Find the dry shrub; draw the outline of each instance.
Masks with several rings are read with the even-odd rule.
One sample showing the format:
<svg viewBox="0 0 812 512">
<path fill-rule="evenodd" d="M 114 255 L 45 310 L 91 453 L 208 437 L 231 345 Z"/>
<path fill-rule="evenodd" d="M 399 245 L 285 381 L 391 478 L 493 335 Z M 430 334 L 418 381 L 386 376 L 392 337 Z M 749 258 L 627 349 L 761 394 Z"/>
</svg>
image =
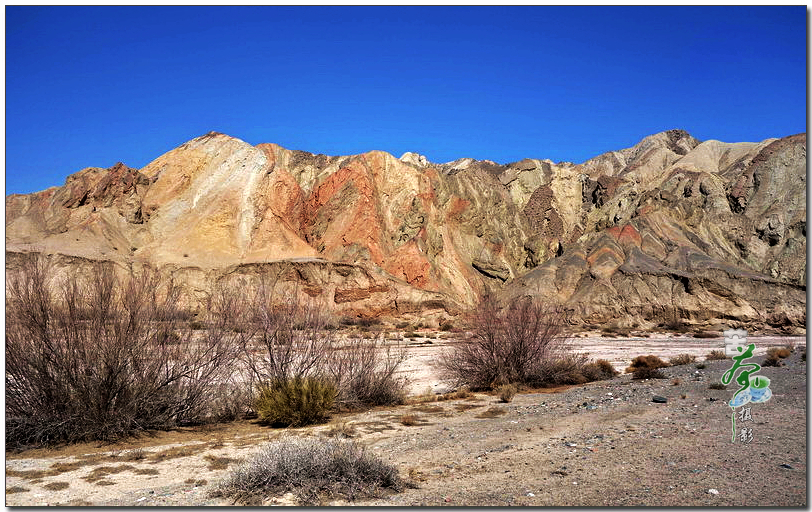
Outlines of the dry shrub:
<svg viewBox="0 0 812 512">
<path fill-rule="evenodd" d="M 395 375 L 406 357 L 405 348 L 399 345 L 395 347 L 384 346 L 382 341 L 354 339 L 347 342 L 329 354 L 324 362 L 329 374 L 336 384 L 339 392 L 336 402 L 344 408 L 358 409 L 371 406 L 390 405 L 399 405 L 405 402 L 408 381 L 406 377 Z"/>
<path fill-rule="evenodd" d="M 672 386 L 677 386 L 681 384 L 681 380 L 678 378 L 674 378 L 671 383 L 672 383 Z"/>
<path fill-rule="evenodd" d="M 240 503 L 253 506 L 261 505 L 268 498 L 292 491 L 301 505 L 315 505 L 338 498 L 353 500 L 364 497 L 379 497 L 387 490 L 400 491 L 407 487 L 394 466 L 369 453 L 360 445 L 352 441 L 335 440 L 322 438 L 289 438 L 270 443 L 258 454 L 232 471 L 212 492 L 212 496 L 231 498 Z"/>
<path fill-rule="evenodd" d="M 417 416 L 413 414 L 403 414 L 400 419 L 400 423 L 405 426 L 413 426 L 417 425 L 419 420 Z"/>
<path fill-rule="evenodd" d="M 719 390 L 725 390 L 727 386 L 720 382 L 711 382 L 708 387 L 708 389 Z"/>
<path fill-rule="evenodd" d="M 436 365 L 445 378 L 457 385 L 468 385 L 472 390 L 491 389 L 493 384 L 512 383 L 538 385 L 551 380 L 551 371 L 555 371 L 551 364 L 566 355 L 564 347 L 567 337 L 564 333 L 564 311 L 527 298 L 514 299 L 502 307 L 493 297 L 485 297 L 469 318 L 469 328 L 472 333 L 471 337 L 453 345 L 451 349 L 442 353 Z"/>
<path fill-rule="evenodd" d="M 670 358 L 669 361 L 670 365 L 675 366 L 685 365 L 693 363 L 696 361 L 696 356 L 691 354 L 678 354 L 680 355 Z"/>
<path fill-rule="evenodd" d="M 507 414 L 506 410 L 500 407 L 491 407 L 486 410 L 475 416 L 477 418 L 482 419 L 495 418 Z"/>
<path fill-rule="evenodd" d="M 345 422 L 342 422 L 335 425 L 324 433 L 327 437 L 348 438 L 352 438 L 356 436 L 357 432 L 356 428 L 352 425 Z"/>
<path fill-rule="evenodd" d="M 766 367 L 779 367 L 783 365 L 783 362 L 777 355 L 771 356 L 768 355 L 761 364 L 761 366 Z"/>
<path fill-rule="evenodd" d="M 683 334 L 689 332 L 690 326 L 684 323 L 682 319 L 673 319 L 660 324 L 665 330 L 670 332 Z"/>
<path fill-rule="evenodd" d="M 544 373 L 543 374 L 544 378 L 530 383 L 535 386 L 562 385 L 576 385 L 585 383 L 591 381 L 587 376 L 588 355 L 584 354 L 565 354 L 547 362 L 543 366 Z"/>
<path fill-rule="evenodd" d="M 653 355 L 647 355 L 645 356 L 638 356 L 633 359 L 631 365 L 625 369 L 625 373 L 633 373 L 640 369 L 648 369 L 655 370 L 661 368 L 669 367 L 669 364 L 658 357 Z"/>
<path fill-rule="evenodd" d="M 275 381 L 267 385 L 260 385 L 259 394 L 256 400 L 256 410 L 261 420 L 273 426 L 287 426 L 298 427 L 325 422 L 329 417 L 332 406 L 338 393 L 336 386 L 328 380 L 315 377 L 298 377 L 285 381 Z"/>
<path fill-rule="evenodd" d="M 120 282 L 112 267 L 96 264 L 85 279 L 74 274 L 57 283 L 52 268 L 45 258 L 33 253 L 22 259 L 18 270 L 7 273 L 6 333 L 6 443 L 11 447 L 91 440 L 111 441 L 146 429 L 162 429 L 210 420 L 210 399 L 218 382 L 226 380 L 235 359 L 234 340 L 221 323 L 216 322 L 194 339 L 186 319 L 188 315 L 178 309 L 179 288 L 149 269 L 131 273 Z"/>
<path fill-rule="evenodd" d="M 442 331 L 447 331 L 445 332 L 453 331 L 454 329 L 454 324 L 450 321 L 440 322 L 439 329 Z"/>
<path fill-rule="evenodd" d="M 609 335 L 616 336 L 622 336 L 624 337 L 629 335 L 631 331 L 628 327 L 621 327 L 615 322 L 603 326 L 604 333 Z M 604 336 L 607 337 L 612 337 L 610 336 Z"/>
<path fill-rule="evenodd" d="M 633 371 L 632 378 L 635 379 L 662 379 L 666 376 L 657 368 L 643 367 L 639 367 Z"/>
<path fill-rule="evenodd" d="M 719 332 L 705 331 L 696 331 L 693 335 L 694 338 L 705 339 L 722 337 Z"/>
<path fill-rule="evenodd" d="M 444 394 L 443 398 L 447 400 L 462 399 L 470 398 L 474 396 L 467 386 L 463 386 L 458 389 L 452 392 Z"/>
<path fill-rule="evenodd" d="M 510 403 L 517 392 L 516 386 L 512 384 L 506 384 L 501 386 L 497 389 L 497 393 L 499 397 L 501 402 L 506 403 Z"/>
<path fill-rule="evenodd" d="M 275 295 L 273 284 L 269 285 L 261 279 L 255 295 L 247 301 L 232 287 L 222 287 L 217 291 L 221 301 L 247 304 L 239 340 L 243 359 L 249 371 L 248 380 L 260 387 L 268 388 L 298 379 L 316 378 L 329 381 L 336 387 L 335 405 L 355 409 L 372 406 L 401 404 L 405 398 L 406 378 L 396 376 L 398 368 L 406 357 L 402 347 L 383 347 L 383 341 L 375 337 L 354 337 L 342 342 L 332 330 L 326 329 L 329 319 L 319 305 L 301 302 L 294 298 L 282 298 Z M 375 325 L 381 322 L 376 319 L 359 319 L 356 323 Z"/>
<path fill-rule="evenodd" d="M 783 359 L 789 357 L 791 354 L 791 349 L 784 347 L 772 347 L 767 350 L 767 357 L 770 358 Z"/>
<path fill-rule="evenodd" d="M 590 381 L 606 380 L 617 376 L 619 373 L 609 361 L 604 359 L 598 359 L 598 360 L 587 363 L 582 370 L 583 375 Z"/>
<path fill-rule="evenodd" d="M 721 360 L 728 359 L 728 358 L 724 351 L 716 349 L 718 350 L 713 350 L 706 355 L 705 358 L 706 361 Z"/>
</svg>

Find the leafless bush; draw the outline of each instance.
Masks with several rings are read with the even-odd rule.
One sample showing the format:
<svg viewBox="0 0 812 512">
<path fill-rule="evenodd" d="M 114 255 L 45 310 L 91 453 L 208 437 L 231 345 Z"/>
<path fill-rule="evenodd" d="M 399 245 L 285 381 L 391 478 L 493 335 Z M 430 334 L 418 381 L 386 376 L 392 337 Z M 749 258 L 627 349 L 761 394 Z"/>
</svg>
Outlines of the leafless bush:
<svg viewBox="0 0 812 512">
<path fill-rule="evenodd" d="M 185 315 L 178 311 L 179 288 L 171 281 L 162 281 L 156 272 L 146 269 L 119 282 L 112 268 L 96 265 L 87 280 L 72 276 L 59 283 L 54 281 L 52 269 L 43 257 L 32 255 L 22 262 L 20 270 L 7 273 L 6 334 L 6 445 L 20 446 L 95 439 L 109 441 L 141 430 L 170 427 L 185 422 L 199 422 L 207 416 L 207 401 L 217 383 L 228 374 L 236 353 L 222 329 L 211 328 L 194 340 Z"/>
<path fill-rule="evenodd" d="M 394 466 L 366 452 L 362 446 L 352 441 L 317 438 L 288 438 L 270 443 L 257 455 L 237 468 L 217 486 L 212 495 L 216 497 L 228 497 L 246 505 L 261 505 L 266 498 L 293 492 L 301 505 L 321 505 L 320 500 L 341 497 L 351 500 L 363 497 L 379 497 L 387 489 L 401 492 L 406 486 Z"/>
<path fill-rule="evenodd" d="M 241 353 L 250 374 L 249 380 L 258 386 L 272 386 L 298 379 L 311 378 L 328 379 L 338 388 L 337 405 L 348 408 L 402 403 L 405 397 L 406 379 L 395 375 L 405 356 L 405 350 L 385 347 L 380 339 L 355 337 L 342 342 L 332 330 L 326 328 L 329 320 L 320 306 L 301 302 L 294 298 L 275 297 L 273 284 L 261 282 L 256 295 L 246 301 L 236 291 L 221 289 L 216 294 L 221 302 L 247 305 L 233 309 L 243 311 L 239 336 Z"/>
<path fill-rule="evenodd" d="M 391 405 L 404 403 L 408 384 L 407 378 L 395 374 L 407 356 L 403 347 L 384 347 L 382 342 L 377 339 L 355 339 L 349 340 L 339 348 L 332 352 L 326 362 L 328 366 L 328 374 L 332 376 L 339 390 L 337 402 L 341 407 L 356 408 L 364 406 Z"/>
<path fill-rule="evenodd" d="M 506 383 L 515 383 L 536 385 L 549 381 L 553 373 L 559 372 L 553 363 L 565 356 L 564 314 L 561 310 L 530 299 L 515 299 L 502 308 L 494 298 L 486 297 L 470 317 L 469 328 L 472 332 L 472 337 L 455 344 L 452 349 L 443 353 L 436 364 L 447 378 L 457 385 L 466 385 L 473 389 L 488 389 Z"/>
</svg>

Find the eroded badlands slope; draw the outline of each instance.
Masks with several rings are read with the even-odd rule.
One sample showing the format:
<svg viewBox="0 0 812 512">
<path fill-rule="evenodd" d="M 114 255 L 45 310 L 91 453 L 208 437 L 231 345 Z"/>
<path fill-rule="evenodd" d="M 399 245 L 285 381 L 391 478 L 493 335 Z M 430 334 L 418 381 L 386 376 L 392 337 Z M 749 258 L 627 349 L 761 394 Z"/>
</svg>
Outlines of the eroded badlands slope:
<svg viewBox="0 0 812 512">
<path fill-rule="evenodd" d="M 701 142 L 682 131 L 674 130 L 649 136 L 634 147 L 601 155 L 580 165 L 528 159 L 506 165 L 467 159 L 437 165 L 412 152 L 398 158 L 380 151 L 336 157 L 289 150 L 274 144 L 251 145 L 225 134 L 209 133 L 170 151 L 139 170 L 119 163 L 109 169 L 89 168 L 69 176 L 62 187 L 6 198 L 7 267 L 13 268 L 22 252 L 49 253 L 63 271 L 83 271 L 95 260 L 111 261 L 121 272 L 132 266 L 155 265 L 188 286 L 191 307 L 216 283 L 238 283 L 250 290 L 261 278 L 275 283 L 280 294 L 301 294 L 341 314 L 394 315 L 416 313 L 433 318 L 462 312 L 487 290 L 505 295 L 530 294 L 567 304 L 576 322 L 601 323 L 614 319 L 643 325 L 679 317 L 697 323 L 721 320 L 775 326 L 802 326 L 805 321 L 806 134 L 754 143 Z"/>
</svg>

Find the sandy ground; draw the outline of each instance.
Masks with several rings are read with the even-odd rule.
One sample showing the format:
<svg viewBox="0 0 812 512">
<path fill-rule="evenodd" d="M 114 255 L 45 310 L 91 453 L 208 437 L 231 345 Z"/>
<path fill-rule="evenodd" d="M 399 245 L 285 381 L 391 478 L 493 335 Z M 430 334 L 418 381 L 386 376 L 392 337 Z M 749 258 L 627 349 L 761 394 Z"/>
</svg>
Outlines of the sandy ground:
<svg viewBox="0 0 812 512">
<path fill-rule="evenodd" d="M 707 387 L 729 369 L 732 361 L 712 361 L 700 370 L 695 364 L 664 369 L 667 379 L 636 381 L 624 374 L 611 380 L 563 389 L 517 395 L 510 404 L 501 404 L 496 397 L 480 393 L 468 399 L 408 405 L 334 417 L 330 424 L 298 429 L 270 429 L 251 421 L 157 433 L 111 447 L 88 444 L 6 455 L 6 506 L 77 505 L 128 506 L 176 505 L 181 506 L 232 505 L 228 500 L 210 498 L 207 493 L 232 468 L 255 452 L 264 441 L 285 436 L 321 436 L 340 425 L 358 441 L 397 466 L 403 477 L 412 479 L 419 486 L 384 499 L 356 504 L 408 506 L 423 505 L 656 506 L 806 506 L 806 363 L 800 360 L 799 349 L 779 368 L 763 368 L 760 374 L 771 378 L 772 400 L 752 406 L 752 442 L 731 442 L 730 408 L 726 404 L 736 390 L 712 390 Z M 703 355 L 724 345 L 721 339 L 664 338 L 633 341 L 595 337 L 575 339 L 575 348 L 625 367 L 633 356 L 651 353 L 667 357 L 686 352 Z M 414 379 L 412 389 L 443 388 L 429 363 L 447 341 L 434 339 L 433 343 L 410 346 L 406 370 Z M 787 342 L 785 338 L 748 338 L 757 345 L 757 354 Z M 420 418 L 416 426 L 404 426 L 399 419 L 406 413 Z M 290 497 L 269 497 L 268 504 L 292 504 Z M 654 394 L 667 398 L 667 403 L 652 402 Z M 804 338 L 793 338 L 797 348 L 806 344 Z"/>
</svg>

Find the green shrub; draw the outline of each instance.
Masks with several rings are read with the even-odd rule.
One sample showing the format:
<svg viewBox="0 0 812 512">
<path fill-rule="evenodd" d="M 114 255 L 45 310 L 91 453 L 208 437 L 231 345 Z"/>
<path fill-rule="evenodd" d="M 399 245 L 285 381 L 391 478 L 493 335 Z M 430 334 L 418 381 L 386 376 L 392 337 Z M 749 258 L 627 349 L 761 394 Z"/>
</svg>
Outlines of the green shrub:
<svg viewBox="0 0 812 512">
<path fill-rule="evenodd" d="M 330 411 L 338 393 L 336 386 L 331 382 L 325 379 L 312 377 L 296 377 L 290 380 L 274 382 L 268 385 L 261 386 L 255 404 L 257 412 L 261 420 L 275 426 L 287 426 L 298 427 L 325 422 L 329 417 Z"/>
<path fill-rule="evenodd" d="M 669 359 L 669 363 L 673 366 L 687 365 L 692 363 L 696 361 L 696 356 L 691 354 L 680 354 L 680 355 L 673 357 Z"/>
<path fill-rule="evenodd" d="M 352 441 L 320 438 L 288 438 L 269 443 L 255 456 L 232 471 L 210 494 L 215 497 L 225 497 L 250 506 L 262 505 L 267 498 L 293 492 L 300 505 L 326 505 L 331 500 L 338 498 L 353 500 L 364 497 L 381 497 L 386 490 L 400 491 L 407 487 L 394 466 L 369 453 L 360 445 Z"/>
<path fill-rule="evenodd" d="M 517 392 L 517 387 L 513 384 L 506 384 L 501 386 L 497 389 L 497 393 L 499 397 L 502 402 L 507 403 L 511 402 L 513 398 Z"/>
</svg>

